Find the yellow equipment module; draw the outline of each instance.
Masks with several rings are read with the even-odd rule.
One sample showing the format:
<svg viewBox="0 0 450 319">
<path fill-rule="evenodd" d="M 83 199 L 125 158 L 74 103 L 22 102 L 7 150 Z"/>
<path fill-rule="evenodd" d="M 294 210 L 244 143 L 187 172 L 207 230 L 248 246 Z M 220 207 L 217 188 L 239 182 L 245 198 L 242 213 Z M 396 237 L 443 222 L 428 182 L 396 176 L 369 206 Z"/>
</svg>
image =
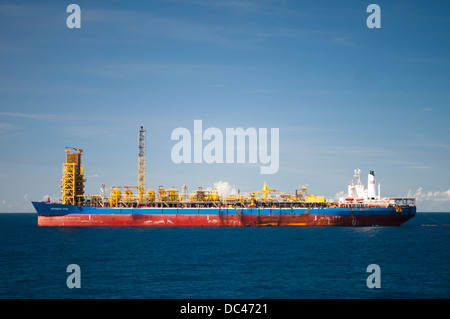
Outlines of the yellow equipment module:
<svg viewBox="0 0 450 319">
<path fill-rule="evenodd" d="M 326 203 L 325 198 L 324 196 L 308 195 L 305 198 L 305 202 L 308 203 Z"/>
<path fill-rule="evenodd" d="M 62 192 L 62 197 L 61 199 L 63 204 L 74 205 L 78 204 L 80 197 L 84 195 L 84 183 L 87 179 L 84 179 L 84 168 L 81 164 L 81 155 L 84 150 L 77 148 L 72 148 L 66 147 L 66 163 L 63 164 L 63 173 L 61 181 Z M 75 150 L 77 152 L 71 152 L 71 150 Z"/>
</svg>

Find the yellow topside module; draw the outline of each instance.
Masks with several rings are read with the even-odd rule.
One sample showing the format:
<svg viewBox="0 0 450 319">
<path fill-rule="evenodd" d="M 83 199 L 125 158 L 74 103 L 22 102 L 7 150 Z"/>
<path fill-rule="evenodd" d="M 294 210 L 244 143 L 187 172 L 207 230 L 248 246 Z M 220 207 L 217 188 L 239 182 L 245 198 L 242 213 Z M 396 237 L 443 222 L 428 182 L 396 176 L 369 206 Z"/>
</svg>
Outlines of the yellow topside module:
<svg viewBox="0 0 450 319">
<path fill-rule="evenodd" d="M 72 148 L 66 147 L 66 163 L 63 164 L 63 175 L 61 180 L 62 194 L 62 204 L 77 205 L 79 197 L 84 195 L 84 183 L 87 179 L 84 179 L 84 169 L 82 164 L 81 166 L 81 155 L 83 150 L 76 148 Z M 77 151 L 76 153 L 72 153 L 69 149 L 72 149 Z"/>
<path fill-rule="evenodd" d="M 174 187 L 167 189 L 160 185 L 157 190 L 151 189 L 146 189 L 145 169 L 146 165 L 145 152 L 146 148 L 145 131 L 142 126 L 139 132 L 139 186 L 114 186 L 110 188 L 110 196 L 106 197 L 104 191 L 106 184 L 102 184 L 101 195 L 84 195 L 84 188 L 84 169 L 81 161 L 82 149 L 66 147 L 66 161 L 63 165 L 63 175 L 61 181 L 62 203 L 68 205 L 82 205 L 120 207 L 139 207 L 143 206 L 174 207 L 216 207 L 233 205 L 243 207 L 264 207 L 271 206 L 275 207 L 301 206 L 322 206 L 329 204 L 324 196 L 306 195 L 306 186 L 299 185 L 294 195 L 279 191 L 274 188 L 269 188 L 265 182 L 262 190 L 252 192 L 248 195 L 239 191 L 235 194 L 222 194 L 216 189 L 210 189 L 204 190 L 200 187 L 189 194 L 184 184 L 181 193 Z M 137 189 L 137 194 L 133 194 L 132 189 Z"/>
<path fill-rule="evenodd" d="M 325 198 L 324 196 L 308 195 L 305 198 L 305 202 L 308 203 L 325 203 Z"/>
</svg>

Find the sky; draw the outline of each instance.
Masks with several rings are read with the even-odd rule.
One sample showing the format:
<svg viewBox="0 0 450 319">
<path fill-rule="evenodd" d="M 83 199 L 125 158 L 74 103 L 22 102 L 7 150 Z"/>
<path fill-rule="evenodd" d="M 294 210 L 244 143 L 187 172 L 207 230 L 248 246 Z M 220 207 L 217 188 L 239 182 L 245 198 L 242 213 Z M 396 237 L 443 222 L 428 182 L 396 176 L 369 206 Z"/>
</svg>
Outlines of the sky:
<svg viewBox="0 0 450 319">
<path fill-rule="evenodd" d="M 98 194 L 102 182 L 108 189 L 114 185 L 138 185 L 138 131 L 142 124 L 147 131 L 147 188 L 172 187 L 179 189 L 186 183 L 189 192 L 201 187 L 248 192 L 262 189 L 264 183 L 281 191 L 294 192 L 299 184 L 308 185 L 308 193 L 334 198 L 344 194 L 356 168 L 361 169 L 362 182 L 367 183 L 368 170 L 374 170 L 376 182 L 381 184 L 381 196 L 416 196 L 419 212 L 450 212 L 450 132 L 448 124 L 450 116 L 450 3 L 444 0 L 418 1 L 324 1 L 258 0 L 75 1 L 4 1 L 0 5 L 0 212 L 32 212 L 31 200 L 59 199 L 65 146 L 82 148 L 87 194 Z M 194 120 L 201 120 L 203 129 L 216 128 L 225 134 L 227 128 L 279 128 L 279 168 L 275 174 L 260 174 L 261 163 L 174 163 L 170 154 L 177 141 L 170 138 L 176 128 L 185 128 L 194 134 Z M 80 7 L 81 28 L 68 28 L 66 7 L 73 2 Z M 368 28 L 366 6 L 378 3 L 381 28 Z"/>
</svg>

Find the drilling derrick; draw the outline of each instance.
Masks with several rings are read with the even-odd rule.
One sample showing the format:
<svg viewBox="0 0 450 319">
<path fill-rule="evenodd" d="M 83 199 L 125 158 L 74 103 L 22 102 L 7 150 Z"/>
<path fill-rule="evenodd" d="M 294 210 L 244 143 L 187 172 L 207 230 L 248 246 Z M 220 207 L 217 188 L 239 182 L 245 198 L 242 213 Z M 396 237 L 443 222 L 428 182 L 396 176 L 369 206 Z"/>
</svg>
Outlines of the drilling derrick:
<svg viewBox="0 0 450 319">
<path fill-rule="evenodd" d="M 139 168 L 138 175 L 139 173 L 138 180 L 139 180 L 138 187 L 139 204 L 143 204 L 144 202 L 144 196 L 146 189 L 146 130 L 143 129 L 143 125 L 139 131 Z"/>
<path fill-rule="evenodd" d="M 84 183 L 87 179 L 84 179 L 84 168 L 81 164 L 81 155 L 83 150 L 76 148 L 72 148 L 66 147 L 66 163 L 63 164 L 63 174 L 61 182 L 62 192 L 62 204 L 75 205 L 80 203 L 80 196 L 84 196 Z M 76 150 L 76 153 L 70 151 L 70 149 Z"/>
</svg>

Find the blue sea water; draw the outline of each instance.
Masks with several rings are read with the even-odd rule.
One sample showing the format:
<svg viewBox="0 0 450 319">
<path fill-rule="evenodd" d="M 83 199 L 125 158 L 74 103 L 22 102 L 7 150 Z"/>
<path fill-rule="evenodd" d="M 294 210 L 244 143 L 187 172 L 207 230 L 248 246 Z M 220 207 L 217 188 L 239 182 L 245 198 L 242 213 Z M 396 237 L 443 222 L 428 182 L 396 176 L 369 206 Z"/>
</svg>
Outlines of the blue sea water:
<svg viewBox="0 0 450 319">
<path fill-rule="evenodd" d="M 0 214 L 0 298 L 220 298 L 273 299 L 340 298 L 450 298 L 450 213 L 419 213 L 416 217 L 399 227 L 273 227 L 251 228 L 192 228 L 74 227 L 38 227 L 36 214 Z M 367 266 L 376 263 L 380 268 L 380 288 L 367 288 Z M 71 274 L 66 271 L 69 264 L 77 264 L 80 268 L 81 288 L 68 288 L 66 281 Z"/>
</svg>

